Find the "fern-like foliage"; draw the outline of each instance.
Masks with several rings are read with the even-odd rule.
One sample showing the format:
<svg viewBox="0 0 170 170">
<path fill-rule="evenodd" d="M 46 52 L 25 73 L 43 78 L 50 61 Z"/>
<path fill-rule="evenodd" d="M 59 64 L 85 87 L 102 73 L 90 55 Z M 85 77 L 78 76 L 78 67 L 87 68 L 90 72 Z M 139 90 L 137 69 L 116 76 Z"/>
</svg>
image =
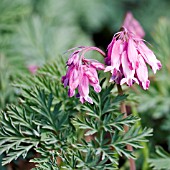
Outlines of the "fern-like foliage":
<svg viewBox="0 0 170 170">
<path fill-rule="evenodd" d="M 0 9 L 0 53 L 1 51 L 1 50 L 6 52 L 9 50 L 10 40 L 11 42 L 11 37 L 16 30 L 16 29 L 18 22 L 22 20 L 22 18 L 27 16 L 31 14 L 32 8 L 31 3 L 27 0 L 18 0 L 14 1 L 6 0 L 1 0 Z"/>
<path fill-rule="evenodd" d="M 55 63 L 48 64 L 38 71 L 36 75 L 25 78 L 21 78 L 19 82 L 16 86 L 21 89 L 21 97 L 18 105 L 10 105 L 2 113 L 0 119 L 1 123 L 0 128 L 0 153 L 6 153 L 6 157 L 3 160 L 3 165 L 8 163 L 21 157 L 25 158 L 31 149 L 35 149 L 39 156 L 31 160 L 36 164 L 35 170 L 58 169 L 97 169 L 101 170 L 106 169 L 118 169 L 118 164 L 119 156 L 129 158 L 135 158 L 134 154 L 126 149 L 127 143 L 135 148 L 142 148 L 141 141 L 147 141 L 145 137 L 151 136 L 152 130 L 148 129 L 141 130 L 134 125 L 140 118 L 131 115 L 126 118 L 119 111 L 119 103 L 126 99 L 127 95 L 119 96 L 115 96 L 111 93 L 115 85 L 104 86 L 100 94 L 90 93 L 93 97 L 94 103 L 93 105 L 87 104 L 81 106 L 79 102 L 75 99 L 67 97 L 66 91 L 60 82 L 60 78 L 63 73 L 64 61 L 63 63 L 61 58 L 60 66 Z M 129 126 L 129 131 L 125 134 L 124 126 Z M 106 83 L 106 80 L 101 81 Z"/>
<path fill-rule="evenodd" d="M 5 108 L 6 106 L 6 104 L 13 103 L 17 102 L 16 101 L 17 91 L 17 89 L 13 88 L 11 84 L 13 81 L 17 76 L 18 72 L 20 70 L 19 66 L 18 68 L 16 67 L 20 64 L 23 64 L 21 60 L 18 60 L 16 64 L 12 64 L 11 62 L 15 60 L 9 60 L 5 55 L 1 54 L 0 55 L 0 110 Z M 24 68 L 23 71 L 24 72 L 25 72 Z"/>
<path fill-rule="evenodd" d="M 162 147 L 158 146 L 156 148 L 156 153 L 154 157 L 149 159 L 150 167 L 151 167 L 155 170 L 162 170 L 164 169 L 169 170 L 170 168 L 170 154 L 163 149 Z"/>
<path fill-rule="evenodd" d="M 155 130 L 154 137 L 152 142 L 152 146 L 164 143 L 168 143 L 167 144 L 170 149 L 170 127 L 169 123 L 170 117 L 169 115 L 170 111 L 170 103 L 169 99 L 170 95 L 170 81 L 166 81 L 169 80 L 170 68 L 168 63 L 170 62 L 170 48 L 169 50 L 170 42 L 170 21 L 168 18 L 162 17 L 164 18 L 160 18 L 158 22 L 155 26 L 153 34 L 153 39 L 155 43 L 155 48 L 153 48 L 154 51 L 161 61 L 163 66 L 159 73 L 157 77 L 153 76 L 149 79 L 153 80 L 151 84 L 150 89 L 146 92 L 141 92 L 140 95 L 140 99 L 139 112 L 141 113 L 142 121 L 144 125 L 148 124 Z M 160 38 L 164 36 L 164 39 Z"/>
<path fill-rule="evenodd" d="M 73 24 L 68 26 L 67 24 L 60 25 L 59 22 L 60 21 L 56 22 L 44 18 L 38 15 L 34 15 L 29 18 L 30 19 L 25 20 L 22 22 L 20 24 L 17 28 L 17 30 L 11 42 L 11 45 L 13 50 L 12 52 L 24 58 L 26 62 L 27 65 L 31 64 L 35 64 L 39 66 L 43 65 L 43 64 L 52 59 L 57 58 L 58 54 L 63 54 L 66 50 L 73 47 L 73 46 L 77 46 L 80 44 L 84 45 L 87 44 L 91 46 L 92 42 L 89 38 L 77 25 L 73 25 Z M 16 41 L 18 42 L 16 45 Z"/>
<path fill-rule="evenodd" d="M 46 75 L 42 74 L 32 78 L 35 81 L 32 81 L 32 87 L 30 81 L 27 82 L 27 84 L 21 86 L 23 93 L 23 99 L 20 100 L 21 104 L 19 106 L 9 105 L 5 111 L 1 115 L 1 126 L 2 130 L 0 135 L 1 151 L 0 153 L 7 152 L 7 157 L 3 159 L 3 164 L 10 162 L 15 159 L 22 155 L 24 157 L 26 156 L 28 151 L 41 145 L 47 145 L 51 143 L 60 143 L 64 138 L 69 136 L 71 128 L 68 122 L 69 118 L 69 114 L 64 112 L 61 108 L 63 105 L 60 101 L 59 97 L 63 98 L 61 89 L 58 89 L 60 85 L 58 87 L 57 83 L 60 80 L 55 79 L 55 75 L 58 73 L 53 70 L 55 74 L 52 78 L 50 76 L 46 79 L 42 81 L 41 77 L 46 77 Z M 51 70 L 55 68 L 56 64 L 51 66 Z M 42 70 L 43 73 L 46 68 L 45 66 Z M 56 84 L 53 84 L 52 82 L 56 81 Z M 39 85 L 37 84 L 35 82 L 39 82 Z M 50 70 L 48 73 L 50 75 Z M 57 140 L 56 135 L 58 138 Z"/>
</svg>

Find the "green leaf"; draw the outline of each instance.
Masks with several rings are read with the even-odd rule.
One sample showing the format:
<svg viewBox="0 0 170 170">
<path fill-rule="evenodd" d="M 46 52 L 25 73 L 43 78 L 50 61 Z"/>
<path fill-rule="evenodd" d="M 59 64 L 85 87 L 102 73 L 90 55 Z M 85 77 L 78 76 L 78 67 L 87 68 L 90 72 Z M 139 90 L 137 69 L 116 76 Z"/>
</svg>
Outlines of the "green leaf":
<svg viewBox="0 0 170 170">
<path fill-rule="evenodd" d="M 156 150 L 156 156 L 155 154 L 154 158 L 151 158 L 147 161 L 150 163 L 150 167 L 151 167 L 155 170 L 159 170 L 166 169 L 168 170 L 170 166 L 170 154 L 167 152 L 161 147 L 158 147 L 157 145 Z"/>
</svg>

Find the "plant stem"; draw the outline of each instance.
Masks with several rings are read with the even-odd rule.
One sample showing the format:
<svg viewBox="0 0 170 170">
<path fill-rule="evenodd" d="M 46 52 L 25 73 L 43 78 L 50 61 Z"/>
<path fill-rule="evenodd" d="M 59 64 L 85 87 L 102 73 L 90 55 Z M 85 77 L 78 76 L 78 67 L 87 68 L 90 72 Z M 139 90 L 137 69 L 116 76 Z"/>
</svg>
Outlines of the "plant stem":
<svg viewBox="0 0 170 170">
<path fill-rule="evenodd" d="M 121 107 L 120 105 L 121 113 L 125 114 L 124 115 L 124 118 L 128 117 L 127 116 L 127 112 L 125 102 L 121 102 Z M 129 160 L 130 166 L 130 170 L 136 170 L 136 167 L 134 159 L 130 158 Z M 119 95 L 123 95 L 123 91 L 121 85 L 117 84 L 118 93 Z M 127 144 L 127 150 L 128 150 L 132 152 L 133 151 L 133 147 L 132 146 Z M 129 130 L 128 126 L 124 126 L 125 133 L 126 132 Z"/>
<path fill-rule="evenodd" d="M 141 143 L 143 147 L 142 152 L 143 152 L 144 162 L 143 160 L 142 170 L 144 170 L 148 169 L 148 162 L 147 161 L 149 157 L 149 151 L 148 146 L 145 142 L 141 142 Z M 135 116 L 139 117 L 139 115 L 135 106 L 133 104 L 132 107 L 132 114 Z M 142 127 L 141 121 L 138 121 L 137 125 L 136 123 L 137 127 Z"/>
<path fill-rule="evenodd" d="M 97 51 L 104 57 L 106 57 L 106 54 L 100 49 L 96 47 L 88 47 L 82 52 L 81 57 L 85 55 L 86 52 L 93 50 Z"/>
</svg>

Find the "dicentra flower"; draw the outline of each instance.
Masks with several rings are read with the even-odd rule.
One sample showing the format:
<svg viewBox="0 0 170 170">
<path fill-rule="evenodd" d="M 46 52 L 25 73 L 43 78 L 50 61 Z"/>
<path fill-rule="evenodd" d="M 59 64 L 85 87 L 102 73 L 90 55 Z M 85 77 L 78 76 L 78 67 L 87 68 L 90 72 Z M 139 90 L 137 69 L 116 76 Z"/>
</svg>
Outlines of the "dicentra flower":
<svg viewBox="0 0 170 170">
<path fill-rule="evenodd" d="M 70 98 L 71 97 L 74 96 L 76 88 L 78 89 L 78 94 L 75 96 L 79 97 L 81 102 L 83 103 L 86 101 L 92 104 L 93 103 L 92 99 L 89 95 L 89 85 L 93 86 L 94 89 L 97 93 L 101 91 L 101 86 L 100 88 L 99 81 L 97 71 L 98 70 L 103 70 L 105 69 L 104 64 L 102 64 L 99 62 L 95 60 L 90 59 L 86 59 L 84 56 L 87 51 L 91 50 L 95 50 L 99 52 L 103 55 L 105 55 L 104 52 L 99 49 L 95 47 L 79 47 L 79 49 L 73 52 L 70 56 L 67 62 L 68 69 L 66 75 L 62 77 L 62 82 L 64 85 L 64 87 L 69 86 L 68 94 Z"/>
<path fill-rule="evenodd" d="M 145 45 L 144 40 L 141 39 L 135 36 L 135 34 L 134 34 L 123 27 L 121 31 L 116 34 L 115 35 L 112 40 L 108 47 L 108 51 L 107 56 L 105 59 L 106 64 L 108 65 L 105 70 L 105 72 L 110 71 L 111 71 L 112 75 L 110 81 L 114 81 L 118 84 L 122 84 L 121 85 L 125 83 L 130 86 L 134 83 L 140 84 L 141 87 L 145 90 L 149 88 L 150 81 L 148 79 L 148 70 L 146 64 L 146 63 L 149 64 L 155 74 L 157 70 L 161 69 L 161 63 L 156 57 L 152 51 Z"/>
<path fill-rule="evenodd" d="M 140 38 L 143 38 L 145 35 L 145 33 L 142 27 L 138 21 L 134 18 L 132 13 L 131 12 L 127 12 L 126 17 L 125 15 L 125 19 L 122 26 L 126 28 L 126 29 L 134 34 Z"/>
</svg>

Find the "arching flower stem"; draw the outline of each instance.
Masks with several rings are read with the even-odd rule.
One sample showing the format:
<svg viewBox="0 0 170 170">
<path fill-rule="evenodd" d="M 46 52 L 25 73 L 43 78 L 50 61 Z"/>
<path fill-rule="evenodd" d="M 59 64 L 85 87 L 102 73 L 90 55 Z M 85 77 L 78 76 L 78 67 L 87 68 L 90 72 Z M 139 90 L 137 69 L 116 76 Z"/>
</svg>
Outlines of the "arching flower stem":
<svg viewBox="0 0 170 170">
<path fill-rule="evenodd" d="M 100 49 L 96 47 L 86 47 L 85 51 L 84 49 L 81 55 L 82 58 L 84 56 L 86 52 L 95 50 L 96 51 L 97 51 L 104 57 L 107 55 Z"/>
</svg>

